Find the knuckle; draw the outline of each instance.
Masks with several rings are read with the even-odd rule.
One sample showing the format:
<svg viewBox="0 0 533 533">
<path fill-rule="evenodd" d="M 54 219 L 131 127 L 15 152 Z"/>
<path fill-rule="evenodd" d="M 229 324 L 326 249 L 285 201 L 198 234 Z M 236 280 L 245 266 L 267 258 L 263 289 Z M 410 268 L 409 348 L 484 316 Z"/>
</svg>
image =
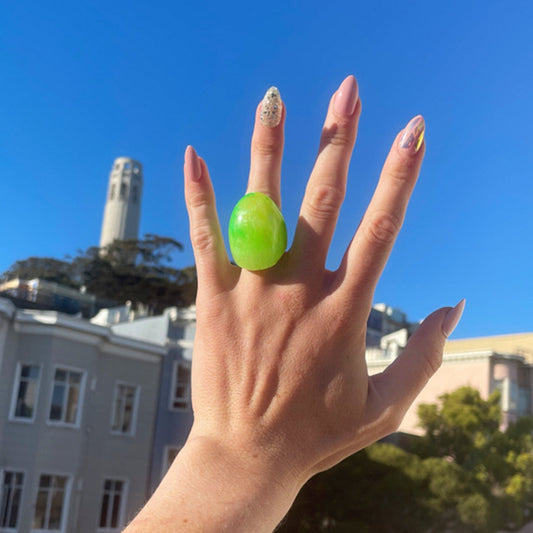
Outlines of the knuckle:
<svg viewBox="0 0 533 533">
<path fill-rule="evenodd" d="M 209 203 L 209 199 L 207 195 L 204 191 L 200 191 L 196 192 L 189 192 L 186 199 L 188 207 L 193 209 L 197 209 L 201 208 L 205 206 Z"/>
<path fill-rule="evenodd" d="M 190 236 L 193 249 L 200 253 L 204 253 L 212 251 L 215 247 L 215 240 L 213 235 L 208 225 L 201 225 L 196 227 L 192 227 Z"/>
<path fill-rule="evenodd" d="M 334 126 L 336 127 L 325 128 L 323 131 L 321 137 L 320 146 L 321 150 L 327 146 L 336 146 L 344 148 L 351 148 L 354 143 L 355 138 L 353 131 L 350 128 Z"/>
<path fill-rule="evenodd" d="M 426 375 L 425 377 L 429 380 L 436 372 L 440 367 L 442 363 L 443 356 L 442 349 L 434 348 L 429 350 L 424 353 L 424 367 Z"/>
<path fill-rule="evenodd" d="M 306 204 L 309 211 L 312 216 L 320 220 L 326 220 L 337 214 L 341 207 L 344 196 L 344 191 L 334 186 L 323 184 L 309 185 L 306 195 L 307 200 Z"/>
<path fill-rule="evenodd" d="M 396 182 L 401 185 L 403 185 L 412 181 L 413 181 L 412 173 L 403 165 L 399 166 L 395 165 L 387 169 L 387 176 L 391 181 Z"/>
<path fill-rule="evenodd" d="M 379 245 L 389 245 L 393 243 L 400 230 L 401 224 L 401 220 L 397 216 L 385 211 L 379 211 L 374 213 L 369 214 L 366 225 L 366 236 L 370 241 Z"/>
<path fill-rule="evenodd" d="M 278 139 L 270 136 L 261 136 L 260 138 L 254 137 L 252 141 L 252 150 L 254 154 L 261 156 L 272 156 L 277 154 L 280 150 L 281 146 Z"/>
<path fill-rule="evenodd" d="M 404 416 L 404 412 L 396 407 L 389 407 L 385 413 L 382 422 L 382 426 L 383 434 L 386 435 L 396 432 L 399 428 L 403 420 Z"/>
</svg>

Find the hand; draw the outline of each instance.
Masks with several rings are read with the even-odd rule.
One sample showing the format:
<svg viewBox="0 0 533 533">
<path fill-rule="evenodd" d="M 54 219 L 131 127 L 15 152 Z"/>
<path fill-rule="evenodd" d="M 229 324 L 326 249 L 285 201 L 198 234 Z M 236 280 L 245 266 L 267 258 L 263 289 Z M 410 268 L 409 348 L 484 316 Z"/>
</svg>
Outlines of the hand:
<svg viewBox="0 0 533 533">
<path fill-rule="evenodd" d="M 326 257 L 345 192 L 348 169 L 361 110 L 356 79 L 348 76 L 331 99 L 321 138 L 318 155 L 303 200 L 292 245 L 276 266 L 261 272 L 249 272 L 229 263 L 216 211 L 214 192 L 205 162 L 188 146 L 185 157 L 185 192 L 198 275 L 197 322 L 192 374 L 192 400 L 195 419 L 189 440 L 161 487 L 162 494 L 178 490 L 178 478 L 191 489 L 202 490 L 210 510 L 197 513 L 192 503 L 186 512 L 191 531 L 235 531 L 271 531 L 289 508 L 299 489 L 309 478 L 396 429 L 414 399 L 440 365 L 445 339 L 459 320 L 463 305 L 437 310 L 424 321 L 401 354 L 382 374 L 369 377 L 365 360 L 366 323 L 371 309 L 374 290 L 401 226 L 425 151 L 423 117 L 415 117 L 395 139 L 370 205 L 336 272 L 325 270 Z M 283 146 L 284 108 L 279 125 L 270 128 L 261 123 L 259 106 L 253 135 L 248 190 L 266 193 L 280 206 L 280 174 Z M 199 479 L 190 480 L 199 467 Z"/>
</svg>

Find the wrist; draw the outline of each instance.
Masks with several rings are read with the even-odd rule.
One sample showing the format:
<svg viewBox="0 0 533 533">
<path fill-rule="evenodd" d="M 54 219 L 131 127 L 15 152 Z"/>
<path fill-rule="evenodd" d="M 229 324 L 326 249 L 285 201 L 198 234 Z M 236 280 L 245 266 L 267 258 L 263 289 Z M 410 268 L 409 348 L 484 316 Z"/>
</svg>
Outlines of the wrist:
<svg viewBox="0 0 533 533">
<path fill-rule="evenodd" d="M 125 533 L 134 533 L 168 531 L 174 528 L 184 532 L 218 533 L 224 531 L 235 533 L 252 531 L 256 533 L 271 532 L 287 513 L 303 483 L 298 482 L 287 468 L 281 468 L 265 455 L 264 450 L 257 449 L 257 454 L 246 447 L 241 449 L 208 437 L 191 435 L 151 499 Z"/>
</svg>

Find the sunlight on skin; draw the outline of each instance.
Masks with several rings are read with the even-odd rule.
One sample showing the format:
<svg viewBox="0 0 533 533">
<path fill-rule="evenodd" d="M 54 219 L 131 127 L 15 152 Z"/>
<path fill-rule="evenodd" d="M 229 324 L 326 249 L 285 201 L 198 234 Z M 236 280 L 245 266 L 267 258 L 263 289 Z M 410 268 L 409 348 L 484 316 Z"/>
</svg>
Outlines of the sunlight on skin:
<svg viewBox="0 0 533 533">
<path fill-rule="evenodd" d="M 444 342 L 459 321 L 465 302 L 433 312 L 412 336 L 401 355 L 383 373 L 369 377 L 365 359 L 366 323 L 372 304 L 374 290 L 402 224 L 408 202 L 418 176 L 425 149 L 423 117 L 417 115 L 395 139 L 372 200 L 337 272 L 325 270 L 326 257 L 343 199 L 361 109 L 356 78 L 348 76 L 331 99 L 322 134 L 318 156 L 307 185 L 292 246 L 272 268 L 254 273 L 232 264 L 227 255 L 215 205 L 215 198 L 206 163 L 188 146 L 185 156 L 185 192 L 198 274 L 197 321 L 192 373 L 192 399 L 195 416 L 189 439 L 150 501 L 127 529 L 127 533 L 175 531 L 186 532 L 271 532 L 285 515 L 304 483 L 314 474 L 328 468 L 397 428 L 410 404 L 441 364 Z M 262 106 L 258 107 L 252 143 L 252 158 L 248 192 L 263 192 L 280 205 L 280 177 L 285 105 L 278 125 L 266 127 L 261 121 Z"/>
</svg>

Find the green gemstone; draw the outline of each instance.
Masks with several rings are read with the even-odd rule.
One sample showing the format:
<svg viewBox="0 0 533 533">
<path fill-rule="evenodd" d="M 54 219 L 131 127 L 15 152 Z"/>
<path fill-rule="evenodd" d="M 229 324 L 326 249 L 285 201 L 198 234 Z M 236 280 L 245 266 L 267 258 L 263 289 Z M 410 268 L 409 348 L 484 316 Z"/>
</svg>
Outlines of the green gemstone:
<svg viewBox="0 0 533 533">
<path fill-rule="evenodd" d="M 262 193 L 249 193 L 240 199 L 234 208 L 230 218 L 229 227 L 229 244 L 235 263 L 241 267 L 250 271 L 263 270 L 274 266 L 279 260 L 285 251 L 287 243 L 287 231 L 283 216 L 276 204 L 270 197 Z"/>
</svg>

